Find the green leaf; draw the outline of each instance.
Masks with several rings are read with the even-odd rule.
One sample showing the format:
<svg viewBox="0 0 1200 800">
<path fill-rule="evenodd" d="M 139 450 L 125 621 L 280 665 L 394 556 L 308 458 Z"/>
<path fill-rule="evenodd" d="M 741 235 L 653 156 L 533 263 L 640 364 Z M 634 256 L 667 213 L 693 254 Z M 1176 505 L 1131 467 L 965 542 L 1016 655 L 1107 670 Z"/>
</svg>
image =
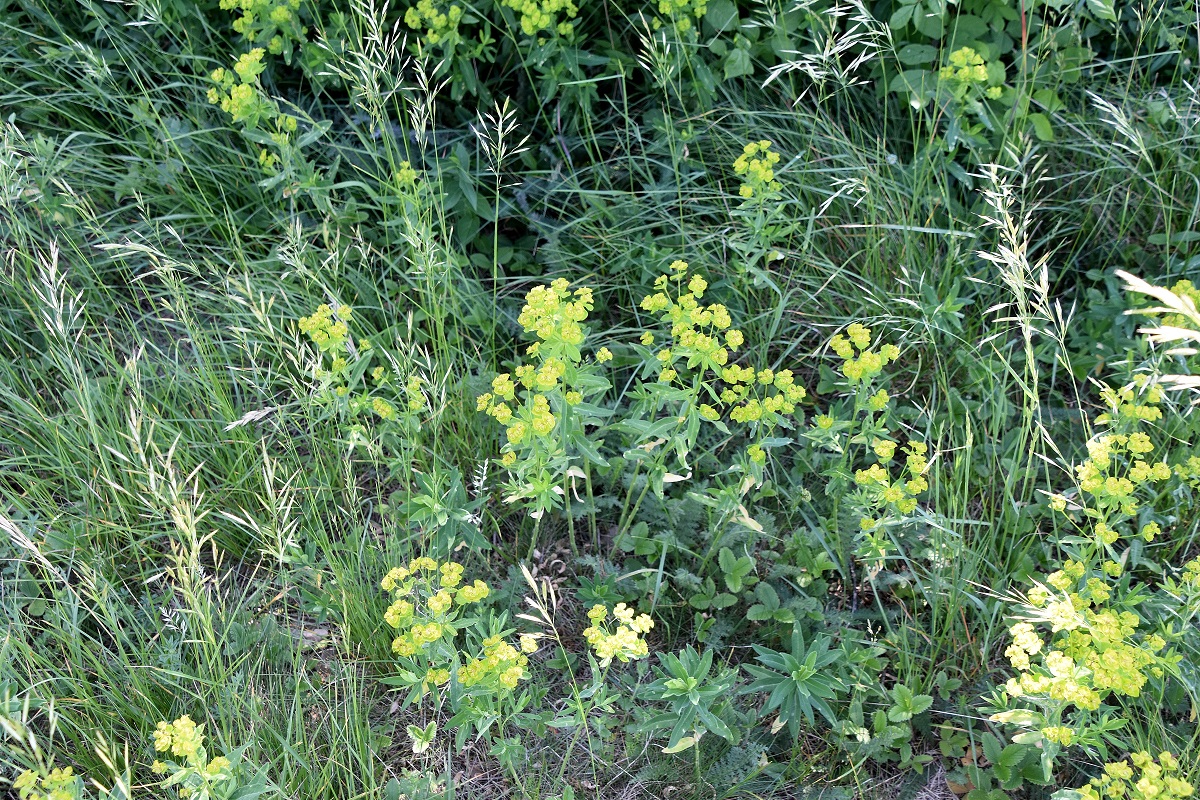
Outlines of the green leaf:
<svg viewBox="0 0 1200 800">
<path fill-rule="evenodd" d="M 702 706 L 698 706 L 697 710 L 700 720 L 708 731 L 731 741 L 735 738 L 734 734 L 727 725 L 714 714 Z"/>
<path fill-rule="evenodd" d="M 970 14 L 957 14 L 954 20 L 952 34 L 953 38 L 951 49 L 956 49 L 961 46 L 968 45 L 974 40 L 982 39 L 987 34 L 989 27 L 987 23 L 978 16 Z"/>
<path fill-rule="evenodd" d="M 696 743 L 696 738 L 689 736 L 680 738 L 678 742 L 672 746 L 663 747 L 662 752 L 669 754 L 679 753 L 691 747 Z"/>
<path fill-rule="evenodd" d="M 608 466 L 607 460 L 602 457 L 595 443 L 590 440 L 587 436 L 577 431 L 573 431 L 570 439 L 572 444 L 585 458 L 589 462 L 603 468 Z"/>
<path fill-rule="evenodd" d="M 407 732 L 412 744 L 412 753 L 417 754 L 425 752 L 432 745 L 437 729 L 437 721 L 431 721 L 428 725 L 423 728 L 415 725 L 407 725 Z"/>
<path fill-rule="evenodd" d="M 748 51 L 740 48 L 734 48 L 727 56 L 724 63 L 724 74 L 725 80 L 729 80 L 733 78 L 747 76 L 752 74 L 754 70 L 750 55 Z"/>
<path fill-rule="evenodd" d="M 916 5 L 902 5 L 893 12 L 888 22 L 889 27 L 893 30 L 899 30 L 905 27 L 912 18 Z"/>
<path fill-rule="evenodd" d="M 934 46 L 919 44 L 909 44 L 900 49 L 897 53 L 897 57 L 901 63 L 911 66 L 930 64 L 937 58 L 938 50 Z"/>
<path fill-rule="evenodd" d="M 988 761 L 994 764 L 1000 762 L 1003 750 L 1001 743 L 995 735 L 988 733 L 982 737 L 983 752 Z"/>
<path fill-rule="evenodd" d="M 737 8 L 733 0 L 708 0 L 705 16 L 705 21 L 719 32 L 723 32 L 735 29 L 739 20 Z"/>
<path fill-rule="evenodd" d="M 916 695 L 903 684 L 898 684 L 890 691 L 895 703 L 887 713 L 888 718 L 894 722 L 906 721 L 928 709 L 932 704 L 932 697 L 928 695 Z"/>
<path fill-rule="evenodd" d="M 777 592 L 772 585 L 764 581 L 758 584 L 754 591 L 760 602 L 769 609 L 773 611 L 779 608 L 780 602 Z"/>
<path fill-rule="evenodd" d="M 1098 18 L 1115 22 L 1117 19 L 1113 0 L 1087 0 L 1087 5 L 1090 11 Z"/>
<path fill-rule="evenodd" d="M 1055 139 L 1053 128 L 1048 118 L 1043 113 L 1031 113 L 1028 118 L 1034 129 L 1035 134 L 1039 140 L 1049 142 Z"/>
<path fill-rule="evenodd" d="M 896 93 L 911 93 L 923 99 L 931 96 L 937 84 L 937 75 L 929 70 L 914 69 L 904 71 L 889 84 L 889 91 Z"/>
<path fill-rule="evenodd" d="M 919 8 L 913 16 L 913 23 L 917 30 L 925 36 L 939 41 L 945 33 L 945 18 L 943 13 L 931 12 Z"/>
<path fill-rule="evenodd" d="M 249 784 L 241 786 L 233 793 L 229 796 L 229 800 L 253 800 L 258 797 L 271 791 L 273 787 L 264 779 L 259 778 Z"/>
<path fill-rule="evenodd" d="M 1014 709 L 992 715 L 991 720 L 999 723 L 1029 728 L 1041 728 L 1047 724 L 1046 717 L 1040 713 L 1025 709 Z M 1039 733 L 1038 740 L 1041 738 Z"/>
<path fill-rule="evenodd" d="M 737 601 L 734 595 L 727 593 L 721 593 L 712 599 L 712 608 L 721 609 L 734 605 Z"/>
<path fill-rule="evenodd" d="M 747 611 L 747 619 L 754 621 L 765 621 L 773 618 L 774 612 L 763 605 L 757 604 L 750 607 Z"/>
<path fill-rule="evenodd" d="M 1052 113 L 1059 111 L 1065 107 L 1057 92 L 1053 89 L 1048 88 L 1036 90 L 1032 94 L 1033 100 L 1045 108 L 1047 112 Z"/>
<path fill-rule="evenodd" d="M 1004 748 L 996 762 L 1007 767 L 1016 767 L 1023 759 L 1026 751 L 1025 747 L 1019 744 L 1011 744 Z"/>
<path fill-rule="evenodd" d="M 727 587 L 732 592 L 736 593 L 741 591 L 743 584 L 743 580 L 754 568 L 754 561 L 748 555 L 737 558 L 729 548 L 721 548 L 718 555 L 719 566 L 724 574 Z"/>
</svg>

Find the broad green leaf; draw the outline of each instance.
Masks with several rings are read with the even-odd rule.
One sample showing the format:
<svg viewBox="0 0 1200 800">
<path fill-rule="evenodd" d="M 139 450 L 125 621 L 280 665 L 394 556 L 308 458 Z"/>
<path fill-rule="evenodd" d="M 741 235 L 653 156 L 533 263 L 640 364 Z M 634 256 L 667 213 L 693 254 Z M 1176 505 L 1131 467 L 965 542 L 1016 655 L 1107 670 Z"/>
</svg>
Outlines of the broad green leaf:
<svg viewBox="0 0 1200 800">
<path fill-rule="evenodd" d="M 734 595 L 727 593 L 721 593 L 712 599 L 712 607 L 717 609 L 726 608 L 735 604 L 738 601 Z"/>
<path fill-rule="evenodd" d="M 1056 112 L 1066 107 L 1054 89 L 1047 88 L 1033 91 L 1033 99 L 1045 108 L 1047 112 L 1052 113 Z"/>
<path fill-rule="evenodd" d="M 992 764 L 1001 762 L 1003 748 L 998 738 L 994 734 L 986 733 L 982 738 L 982 743 L 984 755 Z"/>
<path fill-rule="evenodd" d="M 1023 759 L 1026 751 L 1025 747 L 1019 744 L 1011 744 L 1004 748 L 996 762 L 1008 767 L 1016 767 Z"/>
<path fill-rule="evenodd" d="M 913 16 L 913 24 L 920 33 L 931 39 L 940 40 L 945 33 L 945 19 L 943 13 L 930 12 L 918 7 Z"/>
<path fill-rule="evenodd" d="M 934 46 L 919 44 L 910 44 L 901 48 L 897 53 L 897 57 L 901 63 L 910 66 L 924 65 L 932 63 L 937 58 L 938 50 Z"/>
<path fill-rule="evenodd" d="M 1028 118 L 1034 129 L 1035 134 L 1040 141 L 1054 141 L 1055 137 L 1052 125 L 1047 117 L 1041 113 L 1032 113 Z"/>
<path fill-rule="evenodd" d="M 750 607 L 747 611 L 747 619 L 754 621 L 765 621 L 773 618 L 774 612 L 761 604 L 757 604 Z"/>
<path fill-rule="evenodd" d="M 702 706 L 698 706 L 697 710 L 700 720 L 704 725 L 707 730 L 727 740 L 731 741 L 735 738 L 733 733 L 727 725 L 714 714 Z"/>
<path fill-rule="evenodd" d="M 911 21 L 916 5 L 902 5 L 895 10 L 889 19 L 888 24 L 892 30 L 899 30 L 905 27 Z"/>
<path fill-rule="evenodd" d="M 722 547 L 718 553 L 718 562 L 722 571 L 727 574 L 733 571 L 736 558 L 731 549 L 727 547 Z"/>
<path fill-rule="evenodd" d="M 755 594 L 762 604 L 772 611 L 779 608 L 780 604 L 778 593 L 771 584 L 764 581 L 758 584 L 754 591 Z"/>
<path fill-rule="evenodd" d="M 739 20 L 737 8 L 733 0 L 708 0 L 705 15 L 705 21 L 717 31 L 723 32 L 735 29 Z"/>
<path fill-rule="evenodd" d="M 724 74 L 725 80 L 751 75 L 754 70 L 750 55 L 748 51 L 740 48 L 736 48 L 730 51 L 724 62 Z"/>
</svg>

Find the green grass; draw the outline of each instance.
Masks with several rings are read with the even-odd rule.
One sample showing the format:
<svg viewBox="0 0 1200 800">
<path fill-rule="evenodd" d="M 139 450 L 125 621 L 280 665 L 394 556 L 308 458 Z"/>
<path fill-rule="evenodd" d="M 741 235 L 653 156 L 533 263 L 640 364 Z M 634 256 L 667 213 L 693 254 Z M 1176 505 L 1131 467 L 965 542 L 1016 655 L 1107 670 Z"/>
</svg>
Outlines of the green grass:
<svg viewBox="0 0 1200 800">
<path fill-rule="evenodd" d="M 159 794 L 151 732 L 185 713 L 204 725 L 214 754 L 240 748 L 285 797 L 670 797 L 931 796 L 945 770 L 963 766 L 948 730 L 975 745 L 991 730 L 981 697 L 1012 675 L 1005 653 L 1015 593 L 1063 561 L 1055 542 L 1070 531 L 1046 509 L 1047 495 L 1073 485 L 1072 466 L 1086 458 L 1102 383 L 1121 386 L 1139 372 L 1194 370 L 1195 357 L 1165 355 L 1138 335 L 1116 268 L 1165 286 L 1200 273 L 1194 252 L 1200 206 L 1198 96 L 1181 74 L 1165 80 L 1118 61 L 1096 63 L 1056 118 L 1054 142 L 1013 137 L 993 168 L 941 150 L 925 116 L 865 85 L 797 99 L 799 80 L 725 82 L 704 107 L 682 73 L 622 63 L 587 114 L 563 123 L 549 104 L 483 111 L 472 129 L 464 105 L 436 92 L 361 4 L 348 8 L 347 48 L 326 66 L 341 82 L 280 81 L 273 89 L 302 120 L 330 126 L 298 155 L 296 187 L 264 181 L 255 144 L 205 99 L 207 74 L 239 46 L 219 14 L 175 0 L 176 26 L 131 25 L 115 5 L 18 3 L 0 13 L 0 594 L 5 623 L 0 639 L 0 788 L 37 762 L 38 751 L 101 784 L 128 783 L 130 796 Z M 857 551 L 858 516 L 831 492 L 833 458 L 803 439 L 773 451 L 765 482 L 733 495 L 763 530 L 736 523 L 718 494 L 746 440 L 706 428 L 690 455 L 695 472 L 658 499 L 626 456 L 567 483 L 574 512 L 533 519 L 507 497 L 498 457 L 504 431 L 475 409 L 475 398 L 525 354 L 519 314 L 526 291 L 560 277 L 597 291 L 586 352 L 605 345 L 617 352 L 604 405 L 627 415 L 642 393 L 634 344 L 654 321 L 637 303 L 676 258 L 702 273 L 745 335 L 747 363 L 792 370 L 808 390 L 804 425 L 847 395 L 829 339 L 856 320 L 903 349 L 885 384 L 897 403 L 896 438 L 928 442 L 935 469 L 916 515 L 877 574 Z M 752 664 L 754 645 L 786 650 L 790 624 L 747 622 L 752 590 L 704 629 L 690 580 L 722 582 L 721 547 L 755 557 L 755 575 L 781 588 L 806 630 L 877 647 L 886 664 L 847 663 L 838 719 L 886 710 L 897 683 L 935 700 L 914 722 L 913 751 L 933 756 L 926 770 L 856 755 L 819 715 L 795 740 L 760 717 L 763 697 L 731 694 L 720 714 L 744 735 L 735 746 L 711 732 L 687 753 L 664 754 L 664 734 L 647 734 L 654 653 L 709 647 L 719 665 Z M 522 566 L 534 571 L 559 642 L 532 657 L 525 712 L 456 748 L 445 708 L 402 702 L 380 581 L 390 568 L 466 540 L 488 543 L 453 554 L 491 584 L 496 612 L 531 614 Z M 426 400 L 413 430 L 339 412 L 313 373 L 322 358 L 297 323 L 323 303 L 353 307 L 352 340 L 370 339 L 396 385 L 419 375 Z M 1200 760 L 1195 635 L 1180 639 L 1181 673 L 1113 706 L 1128 720 L 1107 761 L 1137 749 L 1174 751 L 1195 783 Z M 596 683 L 582 638 L 588 608 L 606 579 L 612 596 L 655 616 L 648 661 L 614 666 Z M 1158 582 L 1200 552 L 1194 490 L 1180 484 L 1147 501 L 1167 533 L 1132 554 Z M 731 165 L 746 142 L 764 138 L 782 155 L 776 212 L 764 223 L 741 206 Z M 1173 464 L 1196 452 L 1195 395 L 1172 395 L 1157 431 Z M 1061 787 L 1080 785 L 1107 759 L 1077 748 L 1055 766 Z M 406 727 L 439 722 L 434 746 L 414 755 Z M 409 196 L 397 171 L 405 160 L 420 168 L 429 193 Z M 608 691 L 614 702 L 582 725 L 562 721 Z M 1196 612 L 1182 600 L 1153 614 L 1194 629 Z M 437 780 L 437 795 L 400 784 L 413 769 Z M 520 84 L 531 67 L 506 65 L 495 85 Z M 630 443 L 608 428 L 602 444 L 615 454 Z M 1013 796 L 1048 797 L 1055 787 L 1025 787 Z M 829 564 L 806 593 L 815 558 Z"/>
</svg>

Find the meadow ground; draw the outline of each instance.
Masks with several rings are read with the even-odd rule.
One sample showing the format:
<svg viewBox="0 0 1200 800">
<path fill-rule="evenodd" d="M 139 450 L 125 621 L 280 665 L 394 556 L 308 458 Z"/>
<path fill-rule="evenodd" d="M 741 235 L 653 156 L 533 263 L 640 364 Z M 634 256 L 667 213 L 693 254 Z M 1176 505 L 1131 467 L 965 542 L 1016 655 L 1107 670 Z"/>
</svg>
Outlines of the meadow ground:
<svg viewBox="0 0 1200 800">
<path fill-rule="evenodd" d="M 1200 221 L 1200 90 L 1194 1 L 1126 8 L 1086 3 L 663 0 L 659 5 L 549 0 L 375 4 L 372 0 L 0 0 L 0 793 L 29 798 L 598 798 L 1117 798 L 1183 800 L 1200 778 L 1200 412 Z"/>
</svg>

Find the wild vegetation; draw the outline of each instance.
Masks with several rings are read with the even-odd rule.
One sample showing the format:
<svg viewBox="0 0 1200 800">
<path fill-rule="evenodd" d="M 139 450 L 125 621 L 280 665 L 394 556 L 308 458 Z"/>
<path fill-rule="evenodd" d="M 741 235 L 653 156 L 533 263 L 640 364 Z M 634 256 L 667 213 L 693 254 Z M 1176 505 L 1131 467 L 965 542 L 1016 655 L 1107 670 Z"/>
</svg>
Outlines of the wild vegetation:
<svg viewBox="0 0 1200 800">
<path fill-rule="evenodd" d="M 0 606 L 0 787 L 19 800 L 138 797 L 371 799 L 1010 798 L 1183 800 L 1200 780 L 1200 311 L 1200 12 L 1191 0 L 1120 6 L 1108 0 L 666 0 L 650 5 L 579 0 L 0 0 Z"/>
</svg>

